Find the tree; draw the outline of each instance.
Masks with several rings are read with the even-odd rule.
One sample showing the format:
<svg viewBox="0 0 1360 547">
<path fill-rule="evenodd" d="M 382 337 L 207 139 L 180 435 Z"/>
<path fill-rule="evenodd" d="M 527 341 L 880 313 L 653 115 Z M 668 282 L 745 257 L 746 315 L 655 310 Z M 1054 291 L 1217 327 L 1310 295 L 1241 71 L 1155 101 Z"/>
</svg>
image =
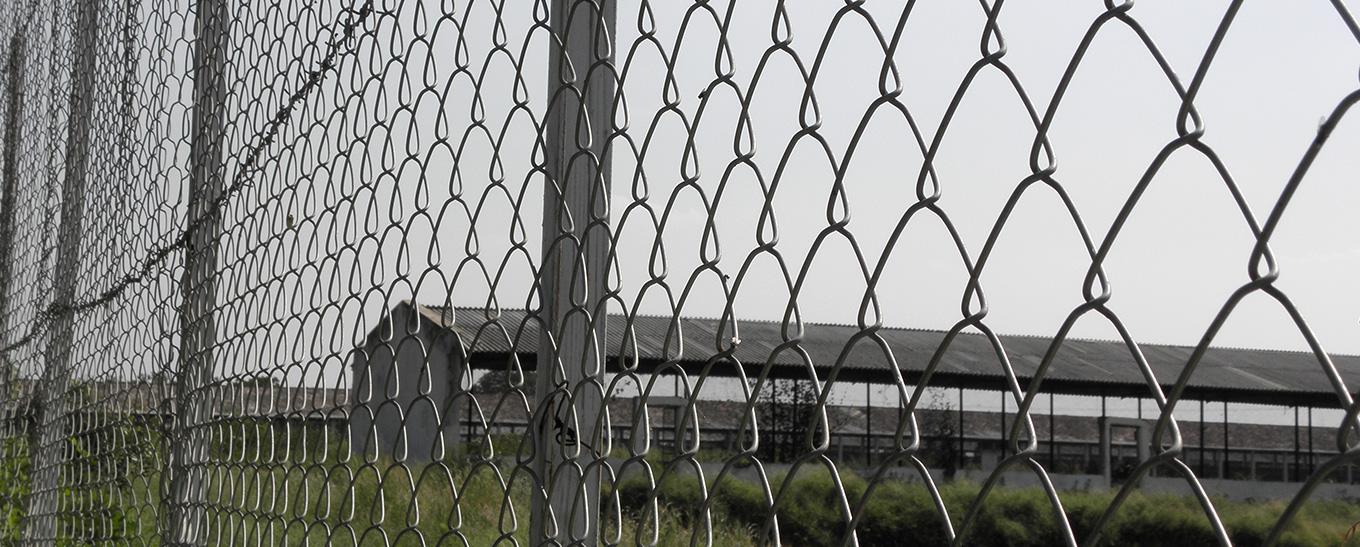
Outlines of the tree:
<svg viewBox="0 0 1360 547">
<path fill-rule="evenodd" d="M 533 396 L 535 389 L 536 373 L 532 371 L 523 372 L 507 369 L 485 371 L 471 387 L 471 393 L 478 394 L 504 393 L 516 389 L 520 390 L 527 396 Z"/>
<path fill-rule="evenodd" d="M 768 446 L 765 455 L 779 462 L 790 462 L 806 450 L 805 441 L 807 433 L 814 425 L 816 405 L 819 394 L 812 381 L 799 379 L 770 379 L 770 390 L 764 392 L 762 405 L 763 409 L 762 445 Z"/>
<path fill-rule="evenodd" d="M 959 467 L 960 453 L 957 439 L 959 411 L 948 398 L 945 390 L 941 388 L 932 388 L 927 390 L 927 399 L 918 412 L 918 425 L 923 439 L 920 460 L 929 467 L 942 468 L 946 480 L 953 480 Z"/>
</svg>

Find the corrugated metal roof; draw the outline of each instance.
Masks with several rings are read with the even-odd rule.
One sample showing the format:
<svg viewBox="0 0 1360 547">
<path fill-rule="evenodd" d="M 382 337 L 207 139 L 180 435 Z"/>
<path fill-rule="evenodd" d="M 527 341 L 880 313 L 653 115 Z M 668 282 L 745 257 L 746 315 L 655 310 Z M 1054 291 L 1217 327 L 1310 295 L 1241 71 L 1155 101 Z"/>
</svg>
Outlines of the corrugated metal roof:
<svg viewBox="0 0 1360 547">
<path fill-rule="evenodd" d="M 770 363 L 772 376 L 804 377 L 809 363 L 825 378 L 832 367 L 840 365 L 839 379 L 850 381 L 889 381 L 894 364 L 909 384 L 917 382 L 947 335 L 942 331 L 890 328 L 867 332 L 853 326 L 805 323 L 801 337 L 779 322 L 741 320 L 737 334 L 717 319 L 635 316 L 630 319 L 612 315 L 608 319 L 608 357 L 630 363 L 635 355 L 644 370 L 666 362 L 676 362 L 688 369 L 698 368 L 732 346 L 733 337 L 741 339 L 732 355 L 750 375 Z M 1204 354 L 1187 387 L 1186 398 L 1336 407 L 1339 400 L 1317 356 L 1307 352 L 1211 348 Z M 1148 396 L 1149 390 L 1132 354 L 1123 342 L 1065 339 L 1045 377 L 1044 391 L 1087 395 Z M 504 359 L 507 354 L 534 354 L 537 343 L 537 321 L 521 310 L 502 310 L 498 315 L 481 309 L 457 308 L 451 326 L 447 322 L 448 310 L 433 307 L 425 317 L 442 319 L 459 333 L 472 358 Z M 986 336 L 976 333 L 961 333 L 951 341 L 930 381 L 932 385 L 1001 390 L 1006 384 L 1002 361 Z M 1032 378 L 1053 340 L 1046 337 L 998 336 L 1013 369 L 1024 386 Z M 1174 385 L 1194 351 L 1193 347 L 1139 344 L 1159 384 Z M 1360 356 L 1336 355 L 1330 356 L 1348 388 L 1360 385 Z M 733 363 L 727 362 L 712 369 L 711 375 L 734 375 Z"/>
</svg>

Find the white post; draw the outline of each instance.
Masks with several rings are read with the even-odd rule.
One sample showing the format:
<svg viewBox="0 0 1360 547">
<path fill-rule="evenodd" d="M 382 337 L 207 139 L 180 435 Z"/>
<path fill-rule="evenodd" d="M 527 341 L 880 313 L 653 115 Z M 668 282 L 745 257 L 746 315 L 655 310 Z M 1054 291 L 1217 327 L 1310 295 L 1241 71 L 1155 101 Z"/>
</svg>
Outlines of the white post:
<svg viewBox="0 0 1360 547">
<path fill-rule="evenodd" d="M 599 458 L 597 453 L 607 432 L 596 431 L 603 400 L 604 292 L 609 250 L 608 205 L 610 176 L 604 142 L 610 128 L 615 85 L 612 72 L 593 67 L 612 62 L 615 7 L 612 1 L 553 0 L 549 21 L 554 37 L 550 48 L 548 112 L 544 134 L 547 181 L 544 200 L 543 259 L 539 278 L 542 327 L 538 342 L 534 471 L 543 490 L 532 497 L 530 545 L 597 545 L 599 534 L 599 470 L 584 471 Z"/>
</svg>

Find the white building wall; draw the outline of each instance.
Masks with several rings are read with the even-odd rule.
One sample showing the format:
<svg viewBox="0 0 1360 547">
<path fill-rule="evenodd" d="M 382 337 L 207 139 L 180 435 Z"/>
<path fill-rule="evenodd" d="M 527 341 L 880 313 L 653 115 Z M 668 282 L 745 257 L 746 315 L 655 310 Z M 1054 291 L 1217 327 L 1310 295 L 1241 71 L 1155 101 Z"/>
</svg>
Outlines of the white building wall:
<svg viewBox="0 0 1360 547">
<path fill-rule="evenodd" d="M 357 349 L 351 361 L 355 404 L 349 422 L 352 451 L 356 454 L 383 455 L 397 460 L 432 461 L 457 454 L 461 417 L 458 405 L 450 403 L 460 384 L 464 353 L 455 333 L 416 311 L 404 301 L 392 309 L 390 319 L 370 334 L 364 347 Z"/>
</svg>

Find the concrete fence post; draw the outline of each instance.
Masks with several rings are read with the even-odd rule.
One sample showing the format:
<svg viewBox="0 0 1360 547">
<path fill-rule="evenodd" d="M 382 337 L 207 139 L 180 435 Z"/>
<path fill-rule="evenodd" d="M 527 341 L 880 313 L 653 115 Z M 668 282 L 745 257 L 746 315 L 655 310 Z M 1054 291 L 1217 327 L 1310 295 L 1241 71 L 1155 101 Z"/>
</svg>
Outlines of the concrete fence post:
<svg viewBox="0 0 1360 547">
<path fill-rule="evenodd" d="M 56 540 L 56 525 L 60 499 L 60 476 L 68 455 L 66 434 L 67 394 L 69 387 L 74 324 L 74 298 L 79 279 L 90 131 L 95 89 L 96 59 L 99 41 L 101 0 L 77 0 L 75 4 L 71 84 L 60 223 L 51 303 L 42 319 L 48 322 L 48 337 L 45 352 L 45 366 L 38 391 L 37 423 L 40 429 L 37 446 L 33 447 L 32 484 L 25 513 L 25 544 Z"/>
<path fill-rule="evenodd" d="M 537 350 L 536 421 L 530 434 L 535 436 L 534 471 L 544 491 L 532 497 L 531 545 L 597 545 L 600 524 L 599 469 L 593 466 L 605 432 L 596 431 L 603 400 L 603 373 L 606 311 L 603 307 L 610 238 L 608 225 L 610 174 L 605 142 L 611 126 L 616 75 L 600 67 L 612 61 L 616 5 L 611 1 L 553 0 L 549 21 L 554 36 L 549 50 L 548 109 L 544 134 L 547 179 L 544 198 L 543 257 L 539 280 L 541 326 Z"/>
<path fill-rule="evenodd" d="M 0 240 L 0 346 L 7 346 L 10 323 L 8 310 L 13 287 L 13 262 L 14 234 L 16 226 L 15 215 L 19 152 L 22 136 L 21 127 L 24 85 L 24 62 L 26 43 L 23 32 L 10 39 L 9 54 L 6 66 L 6 79 L 3 162 L 0 166 Z M 9 353 L 0 354 L 0 401 L 6 409 L 13 403 L 11 386 L 12 362 Z"/>
<path fill-rule="evenodd" d="M 202 545 L 205 541 L 207 482 L 205 465 L 209 456 L 208 435 L 203 428 L 212 416 L 211 385 L 214 373 L 216 282 L 221 215 L 218 202 L 223 191 L 222 136 L 224 119 L 226 50 L 229 22 L 225 0 L 196 0 L 197 19 L 195 25 L 193 102 L 190 141 L 190 181 L 186 221 L 189 238 L 184 254 L 184 273 L 181 282 L 181 346 L 175 378 L 175 407 L 167 443 L 168 466 L 162 477 L 163 502 L 166 506 L 161 533 L 164 546 Z"/>
</svg>

